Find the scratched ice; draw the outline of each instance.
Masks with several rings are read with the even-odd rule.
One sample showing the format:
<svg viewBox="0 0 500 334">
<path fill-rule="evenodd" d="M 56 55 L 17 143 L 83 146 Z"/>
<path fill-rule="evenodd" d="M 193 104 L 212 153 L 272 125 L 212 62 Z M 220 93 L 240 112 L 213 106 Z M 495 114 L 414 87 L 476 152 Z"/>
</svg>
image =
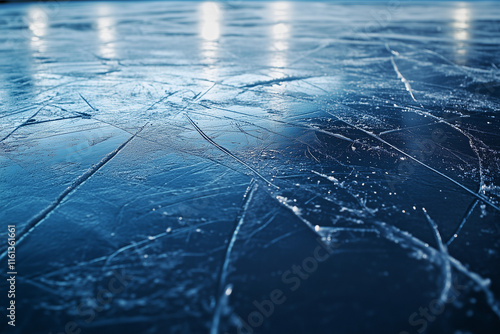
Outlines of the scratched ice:
<svg viewBox="0 0 500 334">
<path fill-rule="evenodd" d="M 492 3 L 398 3 L 360 4 L 232 1 L 216 3 L 185 2 L 6 4 L 0 6 L 0 205 L 1 237 L 6 239 L 6 224 L 17 224 L 17 332 L 0 322 L 6 333 L 212 333 L 498 333 L 500 329 L 500 167 L 500 7 Z M 5 245 L 2 240 L 2 263 L 6 263 Z"/>
</svg>

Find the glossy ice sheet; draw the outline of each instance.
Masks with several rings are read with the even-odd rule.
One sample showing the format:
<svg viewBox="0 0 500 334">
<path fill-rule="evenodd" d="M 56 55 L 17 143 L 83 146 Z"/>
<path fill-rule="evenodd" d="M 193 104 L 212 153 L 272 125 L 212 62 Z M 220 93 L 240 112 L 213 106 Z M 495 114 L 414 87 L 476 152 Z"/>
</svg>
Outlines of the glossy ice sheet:
<svg viewBox="0 0 500 334">
<path fill-rule="evenodd" d="M 500 6 L 493 3 L 433 3 L 415 4 L 392 2 L 375 4 L 230 2 L 212 3 L 91 3 L 0 6 L 0 157 L 2 238 L 6 238 L 6 224 L 17 224 L 17 333 L 260 333 L 498 333 L 500 328 L 499 211 Z"/>
</svg>

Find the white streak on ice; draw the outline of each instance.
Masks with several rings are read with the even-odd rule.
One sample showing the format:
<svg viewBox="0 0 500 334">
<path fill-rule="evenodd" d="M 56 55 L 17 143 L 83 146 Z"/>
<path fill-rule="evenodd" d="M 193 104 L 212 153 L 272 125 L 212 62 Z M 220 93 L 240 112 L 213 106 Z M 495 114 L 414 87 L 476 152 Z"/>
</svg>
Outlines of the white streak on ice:
<svg viewBox="0 0 500 334">
<path fill-rule="evenodd" d="M 446 246 L 443 242 L 437 225 L 431 218 L 428 214 L 425 208 L 422 208 L 424 214 L 427 220 L 433 231 L 434 236 L 438 245 L 439 249 L 443 255 L 442 257 L 443 261 L 443 269 L 442 267 L 443 272 L 444 282 L 442 290 L 439 298 L 439 302 L 442 306 L 446 303 L 451 287 L 452 276 L 450 264 L 448 251 Z"/>
<path fill-rule="evenodd" d="M 408 80 L 402 75 L 397 66 L 394 60 L 394 58 L 395 57 L 391 56 L 391 62 L 396 73 L 398 78 L 404 83 L 406 90 L 407 90 L 414 101 L 417 102 L 416 98 L 415 98 L 410 84 Z"/>
</svg>

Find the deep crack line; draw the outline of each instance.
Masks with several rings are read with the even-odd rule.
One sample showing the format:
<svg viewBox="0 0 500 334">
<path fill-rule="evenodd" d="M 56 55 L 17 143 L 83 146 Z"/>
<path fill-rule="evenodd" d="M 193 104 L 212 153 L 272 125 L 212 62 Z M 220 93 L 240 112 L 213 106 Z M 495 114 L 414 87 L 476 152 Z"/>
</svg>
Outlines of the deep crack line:
<svg viewBox="0 0 500 334">
<path fill-rule="evenodd" d="M 146 112 L 154 108 L 157 104 L 161 103 L 172 96 L 179 92 L 178 90 L 176 91 L 167 93 L 166 95 L 155 102 L 147 108 L 144 112 Z"/>
<path fill-rule="evenodd" d="M 79 95 L 83 100 L 92 110 L 96 112 L 100 110 L 94 107 L 88 102 L 86 98 L 85 98 L 79 93 L 78 93 Z"/>
<path fill-rule="evenodd" d="M 275 187 L 273 188 L 279 189 L 279 187 L 275 185 L 271 182 L 268 180 L 257 171 L 249 165 L 240 159 L 228 150 L 215 142 L 202 131 L 190 117 L 186 114 L 185 115 L 186 117 L 199 134 L 207 141 L 215 147 L 229 156 L 250 170 L 257 176 L 264 181 L 269 185 Z"/>
<path fill-rule="evenodd" d="M 480 145 L 485 149 L 489 149 L 481 140 L 477 139 L 466 132 L 457 126 L 424 110 L 419 112 L 411 108 L 409 109 L 413 111 L 418 114 L 424 114 L 424 116 L 429 116 L 433 118 L 439 122 L 447 125 L 459 132 L 463 135 L 468 138 L 470 147 L 474 151 L 478 158 L 480 181 L 480 188 L 477 195 L 481 196 L 481 191 L 484 187 L 483 166 L 483 162 L 479 153 L 479 149 L 477 147 L 476 142 Z M 394 60 L 394 56 L 391 56 L 391 62 L 395 71 L 397 75 L 405 85 L 406 88 L 415 102 L 417 102 L 413 94 L 410 83 L 408 81 L 401 73 L 398 68 Z M 399 53 L 395 51 L 390 49 L 389 45 L 386 42 L 386 49 L 394 55 L 399 56 Z M 438 54 L 436 54 L 450 63 L 451 63 L 448 59 Z M 425 109 L 422 104 L 420 104 L 421 108 Z M 447 243 L 447 244 L 451 243 L 451 238 Z M 461 223 L 464 224 L 466 220 Z"/>
<path fill-rule="evenodd" d="M 81 175 L 69 186 L 48 206 L 32 218 L 18 235 L 18 239 L 16 243 L 18 245 L 37 227 L 63 202 L 65 198 L 78 189 L 79 187 L 119 153 L 123 148 L 143 130 L 147 123 L 138 129 L 139 130 L 112 152 L 108 153 L 100 162 L 94 165 Z M 0 259 L 3 259 L 7 254 L 7 249 L 0 255 Z"/>
<path fill-rule="evenodd" d="M 219 330 L 220 319 L 223 307 L 227 304 L 228 298 L 232 291 L 232 285 L 227 283 L 227 276 L 228 274 L 231 254 L 233 249 L 239 232 L 244 222 L 246 214 L 255 192 L 258 188 L 258 185 L 253 178 L 244 196 L 242 212 L 239 214 L 239 218 L 236 226 L 233 232 L 225 254 L 223 266 L 222 266 L 219 279 L 219 283 L 217 292 L 218 300 L 217 300 L 210 330 L 210 334 L 218 334 Z"/>
<path fill-rule="evenodd" d="M 442 290 L 439 299 L 439 303 L 442 305 L 446 304 L 451 287 L 452 275 L 450 262 L 447 247 L 443 242 L 437 225 L 427 212 L 425 208 L 421 208 L 427 220 L 433 231 L 434 236 L 438 245 L 439 251 L 444 255 L 442 256 L 443 262 L 443 273 L 444 281 Z"/>
<path fill-rule="evenodd" d="M 414 246 L 414 249 L 420 249 L 429 253 L 428 261 L 435 262 L 435 258 L 440 258 L 441 261 L 444 261 L 443 257 L 447 257 L 447 259 L 454 268 L 466 276 L 476 284 L 478 288 L 482 290 L 491 309 L 499 319 L 500 317 L 500 305 L 496 300 L 494 295 L 489 288 L 491 283 L 490 279 L 484 278 L 469 269 L 457 259 L 448 254 L 444 254 L 406 231 L 401 230 L 396 227 L 383 222 L 375 221 L 374 224 L 380 232 L 382 236 L 388 240 L 397 244 L 400 244 L 405 241 L 409 242 L 409 246 Z"/>
<path fill-rule="evenodd" d="M 299 81 L 301 80 L 311 78 L 309 77 L 289 76 L 287 77 L 277 78 L 269 80 L 263 81 L 259 81 L 240 86 L 240 87 L 237 88 L 251 88 L 259 86 L 267 86 L 275 84 L 279 84 L 285 82 Z"/>
<path fill-rule="evenodd" d="M 25 121 L 21 124 L 12 130 L 11 132 L 1 139 L 0 138 L 0 142 L 2 142 L 9 138 L 10 136 L 20 128 L 31 123 L 30 120 L 34 119 L 40 112 L 41 111 L 47 106 L 54 97 L 54 96 L 50 98 L 49 99 L 45 104 L 44 104 L 31 116 Z"/>
<path fill-rule="evenodd" d="M 446 243 L 448 247 L 459 235 L 462 229 L 477 205 L 479 201 L 478 199 L 475 199 L 473 203 L 468 210 L 464 216 L 461 222 L 453 234 Z"/>
<path fill-rule="evenodd" d="M 398 152 L 422 166 L 443 177 L 456 185 L 475 197 L 497 210 L 500 211 L 500 207 L 490 201 L 481 194 L 476 193 L 452 178 L 428 165 L 409 154 L 400 149 L 394 145 L 386 141 L 375 134 L 360 127 L 350 123 L 329 111 L 324 111 L 327 113 L 336 118 L 342 122 L 354 128 L 387 145 Z"/>
<path fill-rule="evenodd" d="M 316 152 L 320 153 L 316 148 L 312 147 L 307 143 L 297 138 L 293 138 L 289 136 L 283 134 L 269 129 L 265 127 L 255 124 L 251 122 L 226 116 L 218 116 L 214 115 L 206 114 L 190 111 L 191 114 L 196 114 L 211 117 L 218 119 L 228 119 L 236 122 L 236 125 L 241 132 L 248 135 L 260 140 L 261 138 L 254 136 L 241 128 L 237 122 L 241 122 L 263 130 L 267 132 L 271 133 L 284 138 L 291 141 L 295 141 L 308 147 L 308 149 L 312 148 Z M 339 134 L 331 133 L 327 132 L 327 134 L 336 138 L 352 142 L 354 141 L 350 139 Z M 322 130 L 314 128 L 311 128 L 312 131 L 322 132 Z"/>
<path fill-rule="evenodd" d="M 79 115 L 75 115 L 75 116 L 62 117 L 60 118 L 44 120 L 40 121 L 36 121 L 25 123 L 19 126 L 21 127 L 26 126 L 33 125 L 50 122 L 54 122 L 64 120 L 72 119 L 76 118 L 80 118 L 83 116 Z"/>
<path fill-rule="evenodd" d="M 201 99 L 204 96 L 211 90 L 215 87 L 217 83 L 213 83 L 213 85 L 203 92 L 196 94 L 192 99 L 193 101 L 197 101 Z"/>
<path fill-rule="evenodd" d="M 276 123 L 297 127 L 304 129 L 322 133 L 336 138 L 338 139 L 347 141 L 353 143 L 353 140 L 340 134 L 334 133 L 318 128 L 313 125 L 309 126 L 302 124 L 284 121 L 270 118 L 265 119 Z M 255 118 L 261 118 L 254 115 L 236 111 L 216 106 L 211 107 L 201 103 L 198 104 L 203 107 L 209 109 L 216 109 L 248 117 Z M 279 135 L 284 137 L 284 135 L 278 133 L 270 130 L 266 128 L 250 122 L 242 120 L 237 120 L 245 123 L 261 128 L 265 130 Z M 228 118 L 228 116 L 224 116 L 222 117 Z M 211 117 L 217 117 L 212 115 Z"/>
</svg>

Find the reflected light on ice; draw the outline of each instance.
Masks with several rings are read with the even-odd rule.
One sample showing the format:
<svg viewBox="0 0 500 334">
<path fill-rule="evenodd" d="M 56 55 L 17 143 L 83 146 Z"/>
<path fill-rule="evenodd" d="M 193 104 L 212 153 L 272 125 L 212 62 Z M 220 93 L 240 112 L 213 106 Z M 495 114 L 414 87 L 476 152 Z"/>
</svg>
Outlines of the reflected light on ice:
<svg viewBox="0 0 500 334">
<path fill-rule="evenodd" d="M 201 12 L 200 23 L 201 21 L 200 29 L 200 33 L 202 38 L 207 41 L 215 41 L 219 39 L 220 35 L 220 7 L 218 3 L 212 2 L 205 2 L 200 5 Z"/>
<path fill-rule="evenodd" d="M 288 2 L 276 2 L 272 4 L 273 9 L 273 15 L 278 22 L 279 20 L 288 19 L 289 13 L 290 3 Z"/>
<path fill-rule="evenodd" d="M 271 40 L 270 49 L 271 55 L 270 66 L 280 68 L 286 67 L 287 61 L 286 52 L 289 48 L 288 41 L 290 37 L 290 25 L 287 23 L 290 18 L 290 3 L 284 2 L 269 3 L 270 8 L 271 18 L 274 24 L 271 27 L 270 36 L 271 34 Z"/>
<path fill-rule="evenodd" d="M 201 59 L 204 64 L 209 65 L 203 69 L 206 79 L 213 81 L 217 81 L 218 77 L 218 68 L 214 65 L 217 61 L 219 56 L 219 41 L 221 34 L 221 27 L 222 11 L 219 3 L 213 2 L 204 2 L 199 5 L 199 34 L 201 38 L 200 53 Z"/>
<path fill-rule="evenodd" d="M 111 58 L 116 57 L 116 53 L 115 48 L 113 42 L 115 40 L 116 36 L 115 22 L 112 16 L 113 10 L 109 6 L 105 5 L 99 5 L 97 9 L 98 15 L 96 19 L 96 23 L 99 42 L 99 52 L 102 57 Z"/>
<path fill-rule="evenodd" d="M 453 27 L 457 29 L 465 29 L 469 28 L 470 12 L 470 10 L 466 7 L 463 7 L 455 9 L 454 14 L 454 18 Z"/>
<path fill-rule="evenodd" d="M 459 43 L 457 44 L 458 48 L 457 53 L 461 55 L 466 54 L 466 51 L 464 42 L 470 39 L 469 33 L 470 23 L 470 15 L 471 17 L 470 9 L 463 4 L 460 4 L 458 8 L 453 11 L 453 21 L 452 25 L 454 29 L 453 38 Z"/>
<path fill-rule="evenodd" d="M 45 56 L 47 49 L 47 37 L 49 25 L 49 18 L 46 12 L 40 7 L 33 7 L 28 9 L 27 13 L 28 33 L 29 43 L 31 50 L 31 56 L 36 59 L 36 58 Z M 30 67 L 29 75 L 30 77 L 30 82 L 33 87 L 43 85 L 44 81 L 46 77 L 39 62 L 33 62 Z"/>
<path fill-rule="evenodd" d="M 45 11 L 40 8 L 30 8 L 28 12 L 29 29 L 32 34 L 31 41 L 30 40 L 31 45 L 35 51 L 41 52 L 45 52 L 45 44 L 43 38 L 47 32 L 48 23 L 48 19 Z"/>
<path fill-rule="evenodd" d="M 286 24 L 282 23 L 280 23 L 273 26 L 273 37 L 275 41 L 273 45 L 275 49 L 279 51 L 283 51 L 287 49 L 288 47 L 286 40 L 288 38 L 289 28 Z"/>
<path fill-rule="evenodd" d="M 40 8 L 31 8 L 28 12 L 29 28 L 35 37 L 42 37 L 45 35 L 47 26 L 47 16 L 45 12 Z"/>
<path fill-rule="evenodd" d="M 270 16 L 269 19 L 271 23 L 269 31 L 269 52 L 270 56 L 269 61 L 269 66 L 273 69 L 272 78 L 280 78 L 288 76 L 285 71 L 288 65 L 289 37 L 290 38 L 291 27 L 289 23 L 291 20 L 291 2 L 272 2 L 268 4 Z M 272 86 L 270 90 L 275 94 L 270 99 L 269 107 L 274 110 L 282 110 L 286 102 L 281 95 L 287 90 L 283 84 L 277 84 Z"/>
</svg>

